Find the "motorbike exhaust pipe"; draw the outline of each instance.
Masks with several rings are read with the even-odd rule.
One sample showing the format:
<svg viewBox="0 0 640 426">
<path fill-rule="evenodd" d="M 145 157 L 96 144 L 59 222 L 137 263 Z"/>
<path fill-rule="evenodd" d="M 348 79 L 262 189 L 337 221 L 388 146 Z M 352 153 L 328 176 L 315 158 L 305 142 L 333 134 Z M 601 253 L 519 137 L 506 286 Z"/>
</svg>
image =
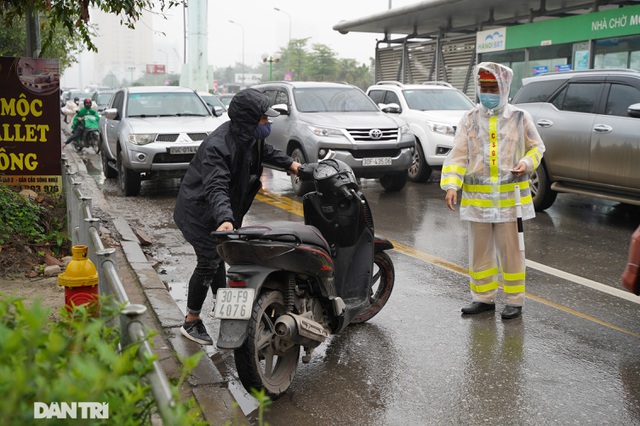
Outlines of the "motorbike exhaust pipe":
<svg viewBox="0 0 640 426">
<path fill-rule="evenodd" d="M 279 317 L 275 324 L 275 330 L 277 335 L 283 339 L 305 347 L 314 348 L 318 346 L 329 336 L 329 332 L 320 324 L 314 321 L 299 315 L 291 313 L 288 313 Z"/>
</svg>

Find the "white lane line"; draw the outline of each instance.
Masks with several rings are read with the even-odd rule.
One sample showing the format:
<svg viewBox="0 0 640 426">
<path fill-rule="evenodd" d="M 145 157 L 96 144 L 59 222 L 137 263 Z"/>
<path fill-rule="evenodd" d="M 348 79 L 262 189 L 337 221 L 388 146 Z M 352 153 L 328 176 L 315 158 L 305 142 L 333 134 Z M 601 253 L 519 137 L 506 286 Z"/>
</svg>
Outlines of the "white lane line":
<svg viewBox="0 0 640 426">
<path fill-rule="evenodd" d="M 585 278 L 545 265 L 526 259 L 526 266 L 553 276 L 573 282 L 610 295 L 618 297 L 637 304 L 640 304 L 640 297 L 626 291 L 619 289 Z M 620 272 L 621 277 L 622 272 Z"/>
</svg>

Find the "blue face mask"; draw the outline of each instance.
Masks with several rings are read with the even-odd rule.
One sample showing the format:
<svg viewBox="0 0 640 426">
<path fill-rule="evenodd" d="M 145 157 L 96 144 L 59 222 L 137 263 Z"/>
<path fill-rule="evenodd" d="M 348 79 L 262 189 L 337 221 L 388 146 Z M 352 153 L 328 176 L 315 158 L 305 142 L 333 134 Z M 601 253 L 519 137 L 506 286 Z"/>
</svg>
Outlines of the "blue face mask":
<svg viewBox="0 0 640 426">
<path fill-rule="evenodd" d="M 500 101 L 500 95 L 498 94 L 480 93 L 479 95 L 480 101 L 482 105 L 489 109 L 493 109 L 497 107 L 499 105 Z"/>
<path fill-rule="evenodd" d="M 259 124 L 255 129 L 253 133 L 254 138 L 257 140 L 262 139 L 266 139 L 269 135 L 271 131 L 271 123 L 266 123 L 268 124 L 261 125 Z"/>
</svg>

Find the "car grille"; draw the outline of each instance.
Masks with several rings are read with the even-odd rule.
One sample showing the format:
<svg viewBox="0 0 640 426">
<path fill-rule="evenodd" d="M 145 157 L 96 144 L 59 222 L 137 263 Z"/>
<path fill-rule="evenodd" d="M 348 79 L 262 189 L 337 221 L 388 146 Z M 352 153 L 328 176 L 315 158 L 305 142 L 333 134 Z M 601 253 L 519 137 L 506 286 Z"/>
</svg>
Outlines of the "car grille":
<svg viewBox="0 0 640 426">
<path fill-rule="evenodd" d="M 376 157 L 390 157 L 394 158 L 399 156 L 401 151 L 398 149 L 383 149 L 379 150 L 371 149 L 366 150 L 349 150 L 349 151 L 353 157 L 358 159 Z"/>
<path fill-rule="evenodd" d="M 165 163 L 189 163 L 195 154 L 175 154 L 163 153 L 159 153 L 154 156 L 153 161 L 154 164 Z"/>
<path fill-rule="evenodd" d="M 176 142 L 180 134 L 158 134 L 156 138 L 156 142 Z M 205 139 L 208 135 L 205 131 L 200 133 L 186 133 L 192 141 L 201 141 Z"/>
<path fill-rule="evenodd" d="M 347 131 L 356 142 L 361 141 L 396 141 L 398 138 L 398 128 L 389 128 L 385 129 L 347 129 Z M 373 130 L 378 130 L 381 132 L 380 137 L 376 138 L 372 137 Z"/>
</svg>

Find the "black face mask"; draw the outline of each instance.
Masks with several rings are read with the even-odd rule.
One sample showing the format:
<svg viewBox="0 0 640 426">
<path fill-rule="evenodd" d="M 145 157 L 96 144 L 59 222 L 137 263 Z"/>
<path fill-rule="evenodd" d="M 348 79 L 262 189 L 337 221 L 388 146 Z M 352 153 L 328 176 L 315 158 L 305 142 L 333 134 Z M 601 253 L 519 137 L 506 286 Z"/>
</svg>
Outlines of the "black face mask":
<svg viewBox="0 0 640 426">
<path fill-rule="evenodd" d="M 255 129 L 253 133 L 254 138 L 257 140 L 262 139 L 266 139 L 269 135 L 271 131 L 271 123 L 267 123 L 265 124 L 259 124 Z"/>
</svg>

